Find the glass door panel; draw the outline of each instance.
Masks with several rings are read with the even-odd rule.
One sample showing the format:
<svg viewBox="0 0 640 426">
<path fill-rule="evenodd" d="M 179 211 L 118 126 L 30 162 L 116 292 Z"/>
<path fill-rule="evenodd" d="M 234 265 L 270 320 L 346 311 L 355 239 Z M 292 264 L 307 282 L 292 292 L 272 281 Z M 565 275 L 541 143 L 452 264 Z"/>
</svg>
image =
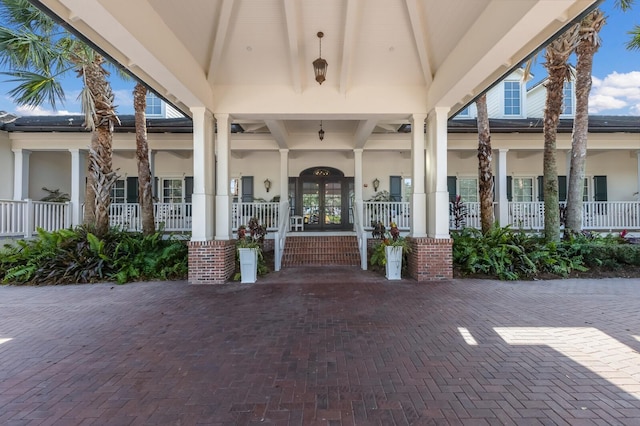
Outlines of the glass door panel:
<svg viewBox="0 0 640 426">
<path fill-rule="evenodd" d="M 303 182 L 302 187 L 302 213 L 305 226 L 309 225 L 312 227 L 317 227 L 320 223 L 320 182 Z"/>
<path fill-rule="evenodd" d="M 342 190 L 340 182 L 326 182 L 324 185 L 324 224 L 329 226 L 334 225 L 342 225 Z"/>
</svg>

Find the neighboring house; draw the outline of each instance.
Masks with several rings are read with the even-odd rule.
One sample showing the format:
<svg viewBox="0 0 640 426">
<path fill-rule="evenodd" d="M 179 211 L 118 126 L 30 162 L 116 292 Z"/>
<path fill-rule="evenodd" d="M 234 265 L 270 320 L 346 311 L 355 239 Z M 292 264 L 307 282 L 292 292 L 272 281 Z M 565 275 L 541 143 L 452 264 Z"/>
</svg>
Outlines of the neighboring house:
<svg viewBox="0 0 640 426">
<path fill-rule="evenodd" d="M 449 118 L 570 23 L 597 5 L 595 0 L 509 2 L 507 9 L 500 1 L 447 2 L 423 1 L 335 2 L 282 2 L 259 0 L 230 1 L 128 2 L 125 14 L 120 2 L 72 2 L 61 0 L 39 0 L 32 3 L 45 8 L 130 71 L 192 119 L 192 133 L 180 133 L 158 127 L 149 133 L 159 215 L 167 228 L 185 228 L 191 230 L 189 282 L 197 283 L 224 283 L 235 267 L 234 227 L 255 214 L 272 230 L 277 268 L 280 248 L 287 248 L 289 215 L 300 217 L 305 231 L 338 231 L 358 241 L 361 265 L 366 268 L 365 231 L 372 221 L 396 221 L 409 234 L 412 250 L 407 271 L 419 281 L 451 278 L 452 273 L 447 176 L 473 170 L 474 134 L 447 133 Z M 43 128 L 27 131 L 28 120 L 23 118 L 0 134 L 0 152 L 13 155 L 12 169 L 0 169 L 0 178 L 13 182 L 12 198 L 40 197 L 40 186 L 57 186 L 71 195 L 71 224 L 81 220 L 87 135 L 74 121 L 51 132 Z M 134 135 L 119 129 L 114 138 L 114 164 L 123 178 L 114 191 L 117 200 L 133 199 L 132 179 L 136 176 Z M 506 119 L 528 118 L 522 84 L 507 77 L 497 105 Z M 521 170 L 518 161 L 534 152 L 536 142 L 507 138 L 504 145 L 522 144 L 498 155 L 507 157 L 506 170 Z M 135 207 L 116 203 L 113 213 L 124 227 L 136 222 Z M 365 201 L 386 190 L 393 201 L 375 204 Z M 526 176 L 540 175 L 531 159 L 525 160 Z M 502 209 L 507 205 L 505 187 L 501 185 Z M 162 115 L 162 105 L 151 104 Z"/>
</svg>

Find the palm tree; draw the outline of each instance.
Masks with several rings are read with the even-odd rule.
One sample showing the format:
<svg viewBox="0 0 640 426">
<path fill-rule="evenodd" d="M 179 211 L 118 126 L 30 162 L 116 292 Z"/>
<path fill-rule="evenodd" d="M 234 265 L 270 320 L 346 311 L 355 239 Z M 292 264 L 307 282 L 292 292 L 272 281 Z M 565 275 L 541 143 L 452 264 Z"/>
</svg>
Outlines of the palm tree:
<svg viewBox="0 0 640 426">
<path fill-rule="evenodd" d="M 148 235 L 155 233 L 155 226 L 150 165 L 149 160 L 146 120 L 146 114 L 145 116 L 147 88 L 142 83 L 138 82 L 133 90 L 134 98 L 135 121 L 136 135 L 136 152 L 138 168 L 138 186 L 139 202 L 141 210 L 143 234 Z"/>
<path fill-rule="evenodd" d="M 89 154 L 89 168 L 85 209 L 86 218 L 94 225 L 96 234 L 101 236 L 108 232 L 110 195 L 111 187 L 118 176 L 112 171 L 112 136 L 114 125 L 119 122 L 113 102 L 114 97 L 107 77 L 109 73 L 104 67 L 105 60 L 102 56 L 80 41 L 26 0 L 2 0 L 0 14 L 4 25 L 0 27 L 0 63 L 10 70 L 6 73 L 17 86 L 8 93 L 18 105 L 37 106 L 47 103 L 55 109 L 58 102 L 64 103 L 65 95 L 59 79 L 71 71 L 83 79 L 84 86 L 81 95 L 82 108 L 85 115 L 85 125 L 92 133 Z"/>
<path fill-rule="evenodd" d="M 546 84 L 546 99 L 544 115 L 544 128 L 543 185 L 545 218 L 544 219 L 544 233 L 546 241 L 560 241 L 560 220 L 557 163 L 556 140 L 559 117 L 562 111 L 564 81 L 570 80 L 571 70 L 567 62 L 574 49 L 579 27 L 576 23 L 545 48 L 545 61 L 544 65 L 548 72 L 548 78 Z"/>
<path fill-rule="evenodd" d="M 567 200 L 565 235 L 580 232 L 582 228 L 582 220 L 584 181 L 584 173 L 587 149 L 588 121 L 588 100 L 592 82 L 591 76 L 592 72 L 593 58 L 600 45 L 600 39 L 598 34 L 605 22 L 604 14 L 601 10 L 596 9 L 585 17 L 580 23 L 577 44 L 575 50 L 577 57 L 575 86 L 576 98 L 576 108 L 573 126 L 572 145 Z"/>
<path fill-rule="evenodd" d="M 640 25 L 635 25 L 633 29 L 628 32 L 631 38 L 627 44 L 627 48 L 630 50 L 640 50 Z M 629 11 L 633 5 L 635 0 L 616 0 L 615 5 L 623 11 Z"/>
<path fill-rule="evenodd" d="M 488 233 L 493 225 L 494 221 L 493 196 L 493 176 L 491 166 L 492 160 L 491 139 L 487 107 L 486 94 L 482 94 L 476 101 L 477 113 L 478 139 L 478 165 L 481 229 L 483 234 Z"/>
</svg>

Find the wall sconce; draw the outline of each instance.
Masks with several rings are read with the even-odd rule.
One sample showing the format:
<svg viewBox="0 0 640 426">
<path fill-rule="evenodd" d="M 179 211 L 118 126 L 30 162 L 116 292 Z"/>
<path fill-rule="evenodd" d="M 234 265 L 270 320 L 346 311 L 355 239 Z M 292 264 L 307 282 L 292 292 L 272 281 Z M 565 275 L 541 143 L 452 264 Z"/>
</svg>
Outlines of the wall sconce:
<svg viewBox="0 0 640 426">
<path fill-rule="evenodd" d="M 271 181 L 267 178 L 266 180 L 265 178 L 264 184 L 267 194 L 270 190 L 271 186 Z"/>
<path fill-rule="evenodd" d="M 372 183 L 373 185 L 374 191 L 378 192 L 378 189 L 380 182 L 377 178 L 375 178 Z"/>
<path fill-rule="evenodd" d="M 319 57 L 313 61 L 314 72 L 315 76 L 315 80 L 321 85 L 325 80 L 327 68 L 328 64 L 326 60 L 322 59 L 321 54 L 321 40 L 324 35 L 323 32 L 317 32 L 317 36 L 319 39 Z"/>
</svg>

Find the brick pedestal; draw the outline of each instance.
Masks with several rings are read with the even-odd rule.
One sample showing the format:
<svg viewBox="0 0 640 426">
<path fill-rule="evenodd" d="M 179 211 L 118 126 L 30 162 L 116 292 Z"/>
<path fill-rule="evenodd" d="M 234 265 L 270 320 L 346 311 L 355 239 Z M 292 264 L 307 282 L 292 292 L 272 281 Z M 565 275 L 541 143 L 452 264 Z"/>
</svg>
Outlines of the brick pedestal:
<svg viewBox="0 0 640 426">
<path fill-rule="evenodd" d="M 449 239 L 419 238 L 415 238 L 407 237 L 411 247 L 409 255 L 408 270 L 410 276 L 418 281 L 431 281 L 453 279 L 452 248 L 453 241 Z"/>
<path fill-rule="evenodd" d="M 223 284 L 230 278 L 235 269 L 235 240 L 226 240 L 222 241 L 192 241 L 188 243 L 188 260 L 189 264 L 188 279 L 189 283 L 194 284 Z"/>
</svg>

